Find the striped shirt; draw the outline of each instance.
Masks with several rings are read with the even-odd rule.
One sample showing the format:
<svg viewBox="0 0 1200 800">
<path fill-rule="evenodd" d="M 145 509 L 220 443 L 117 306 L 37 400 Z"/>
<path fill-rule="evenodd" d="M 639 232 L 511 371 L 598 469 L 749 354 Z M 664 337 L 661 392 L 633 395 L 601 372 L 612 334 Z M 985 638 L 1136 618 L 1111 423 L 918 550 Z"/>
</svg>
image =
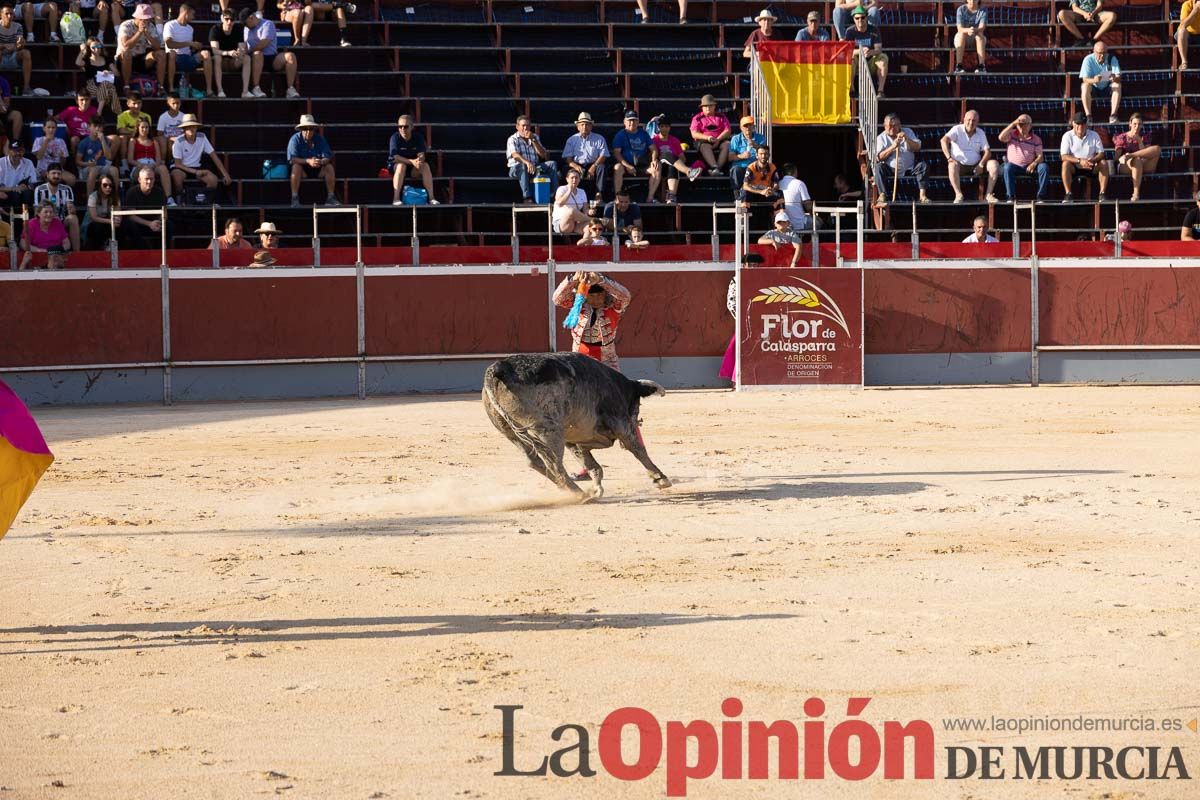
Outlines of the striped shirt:
<svg viewBox="0 0 1200 800">
<path fill-rule="evenodd" d="M 12 24 L 7 28 L 0 25 L 0 45 L 6 48 L 10 48 L 24 38 L 24 33 L 23 26 L 14 20 Z"/>
<path fill-rule="evenodd" d="M 514 153 L 519 155 L 534 165 L 539 164 L 542 160 L 533 144 L 534 141 L 540 141 L 536 134 L 527 139 L 518 133 L 514 133 L 508 139 L 505 153 L 509 156 L 507 166 L 511 167 L 521 163 L 513 157 Z"/>
<path fill-rule="evenodd" d="M 50 202 L 55 208 L 60 219 L 65 219 L 68 213 L 74 207 L 74 199 L 73 190 L 65 184 L 61 183 L 56 187 L 52 187 L 48 182 L 36 187 L 34 194 L 34 207 L 40 206 L 44 202 Z"/>
</svg>

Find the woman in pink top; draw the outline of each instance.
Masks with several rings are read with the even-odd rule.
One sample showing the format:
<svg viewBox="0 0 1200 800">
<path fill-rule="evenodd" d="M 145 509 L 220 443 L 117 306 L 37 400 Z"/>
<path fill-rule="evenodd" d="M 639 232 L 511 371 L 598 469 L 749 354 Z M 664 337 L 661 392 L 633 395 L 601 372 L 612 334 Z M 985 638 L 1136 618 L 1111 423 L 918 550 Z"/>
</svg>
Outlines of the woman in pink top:
<svg viewBox="0 0 1200 800">
<path fill-rule="evenodd" d="M 709 167 L 709 175 L 722 175 L 722 168 L 728 162 L 732 129 L 728 119 L 717 111 L 717 101 L 713 95 L 709 94 L 703 97 L 700 103 L 701 111 L 692 118 L 690 129 L 692 137 L 700 154 Z"/>
<path fill-rule="evenodd" d="M 51 203 L 47 202 L 38 207 L 35 218 L 25 226 L 22 236 L 22 247 L 24 255 L 19 268 L 26 269 L 30 264 L 33 252 L 47 252 L 47 264 L 50 269 L 58 269 L 64 266 L 65 253 L 70 250 L 70 241 L 66 230 Z"/>
<path fill-rule="evenodd" d="M 689 168 L 683 158 L 683 146 L 679 139 L 670 133 L 671 123 L 665 120 L 658 120 L 659 132 L 652 137 L 652 145 L 654 149 L 654 159 L 650 164 L 650 177 L 647 196 L 650 202 L 654 202 L 660 182 L 665 174 L 667 185 L 666 203 L 672 204 L 677 201 L 679 176 L 684 175 L 693 183 L 702 171 L 698 168 Z"/>
</svg>

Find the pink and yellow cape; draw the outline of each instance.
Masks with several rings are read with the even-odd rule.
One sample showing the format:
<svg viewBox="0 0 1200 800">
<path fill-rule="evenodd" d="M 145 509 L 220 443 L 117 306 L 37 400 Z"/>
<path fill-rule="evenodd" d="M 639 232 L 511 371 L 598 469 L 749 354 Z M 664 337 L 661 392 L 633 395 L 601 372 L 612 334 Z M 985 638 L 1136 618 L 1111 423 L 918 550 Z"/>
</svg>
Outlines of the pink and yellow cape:
<svg viewBox="0 0 1200 800">
<path fill-rule="evenodd" d="M 4 382 L 0 380 L 0 539 L 4 536 L 40 478 L 53 461 L 53 457 L 36 423 L 22 401 Z"/>
</svg>

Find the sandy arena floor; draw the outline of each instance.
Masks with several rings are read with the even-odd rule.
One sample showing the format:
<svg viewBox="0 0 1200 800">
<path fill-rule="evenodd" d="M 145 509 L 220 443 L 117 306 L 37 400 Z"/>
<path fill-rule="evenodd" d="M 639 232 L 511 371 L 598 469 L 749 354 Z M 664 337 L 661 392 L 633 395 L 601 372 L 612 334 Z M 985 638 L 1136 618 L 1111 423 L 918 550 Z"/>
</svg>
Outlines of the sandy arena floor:
<svg viewBox="0 0 1200 800">
<path fill-rule="evenodd" d="M 1199 715 L 1200 389 L 1047 387 L 796 394 L 675 393 L 643 402 L 649 452 L 677 486 L 660 494 L 625 451 L 600 452 L 609 496 L 597 506 L 568 505 L 489 424 L 476 397 L 35 411 L 58 458 L 0 549 L 0 798 L 49 798 L 632 798 L 665 797 L 664 767 L 646 780 L 493 777 L 501 767 L 501 704 L 517 704 L 516 766 L 528 770 L 560 746 L 549 733 L 564 722 L 590 730 L 591 768 L 598 769 L 598 724 L 615 708 L 640 705 L 661 720 L 721 720 L 721 700 L 740 697 L 744 720 L 803 720 L 806 697 L 825 699 L 829 730 L 844 719 L 847 697 L 873 697 L 864 720 L 929 720 L 936 734 L 937 780 L 814 781 L 699 780 L 688 783 L 688 797 L 929 798 L 1189 798 L 1200 797 L 1200 735 L 1191 731 L 1027 734 L 946 731 L 943 718 L 1077 716 L 1195 719 Z M 945 747 L 985 745 L 1179 746 L 1193 781 L 946 781 Z"/>
</svg>

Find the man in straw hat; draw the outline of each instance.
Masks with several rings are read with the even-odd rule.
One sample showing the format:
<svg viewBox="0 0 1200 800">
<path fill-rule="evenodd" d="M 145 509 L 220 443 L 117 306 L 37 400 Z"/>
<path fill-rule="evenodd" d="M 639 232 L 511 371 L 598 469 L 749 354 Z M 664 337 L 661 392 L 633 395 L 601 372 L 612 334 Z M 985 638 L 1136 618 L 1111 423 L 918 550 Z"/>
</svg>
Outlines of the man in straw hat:
<svg viewBox="0 0 1200 800">
<path fill-rule="evenodd" d="M 569 137 L 564 146 L 562 156 L 565 168 L 564 173 L 572 169 L 578 170 L 583 175 L 583 182 L 591 184 L 597 192 L 603 192 L 607 167 L 605 163 L 610 154 L 607 143 L 603 136 L 594 132 L 594 124 L 591 114 L 581 111 L 575 122 L 578 133 Z"/>
<path fill-rule="evenodd" d="M 214 173 L 201 167 L 203 156 L 207 154 L 220 173 L 222 183 L 226 186 L 231 185 L 231 177 L 224 164 L 205 135 L 198 130 L 202 125 L 193 114 L 185 114 L 179 126 L 182 133 L 175 141 L 172 147 L 172 154 L 175 161 L 171 173 L 174 195 L 182 195 L 185 180 L 190 177 L 200 180 L 208 190 L 216 189 L 218 178 Z"/>
<path fill-rule="evenodd" d="M 773 27 L 778 18 L 768 9 L 762 9 L 755 20 L 759 27 L 748 36 L 744 43 L 743 57 L 749 60 L 756 45 L 760 42 L 782 39 Z"/>
<path fill-rule="evenodd" d="M 117 32 L 117 49 L 116 58 L 119 63 L 123 82 L 128 84 L 133 72 L 144 73 L 154 72 L 160 87 L 165 86 L 166 55 L 154 24 L 154 12 L 149 4 L 140 4 L 134 9 L 133 17 L 121 23 Z"/>
<path fill-rule="evenodd" d="M 282 233 L 273 222 L 263 222 L 261 226 L 253 232 L 259 235 L 260 247 L 265 250 L 279 249 Z"/>
<path fill-rule="evenodd" d="M 303 114 L 287 147 L 287 155 L 291 168 L 290 178 L 292 207 L 300 207 L 299 191 L 302 180 L 306 178 L 323 178 L 327 194 L 325 206 L 340 206 L 335 194 L 336 175 L 333 163 L 333 154 L 329 145 L 323 136 L 318 133 L 318 126 L 313 115 Z"/>
</svg>

